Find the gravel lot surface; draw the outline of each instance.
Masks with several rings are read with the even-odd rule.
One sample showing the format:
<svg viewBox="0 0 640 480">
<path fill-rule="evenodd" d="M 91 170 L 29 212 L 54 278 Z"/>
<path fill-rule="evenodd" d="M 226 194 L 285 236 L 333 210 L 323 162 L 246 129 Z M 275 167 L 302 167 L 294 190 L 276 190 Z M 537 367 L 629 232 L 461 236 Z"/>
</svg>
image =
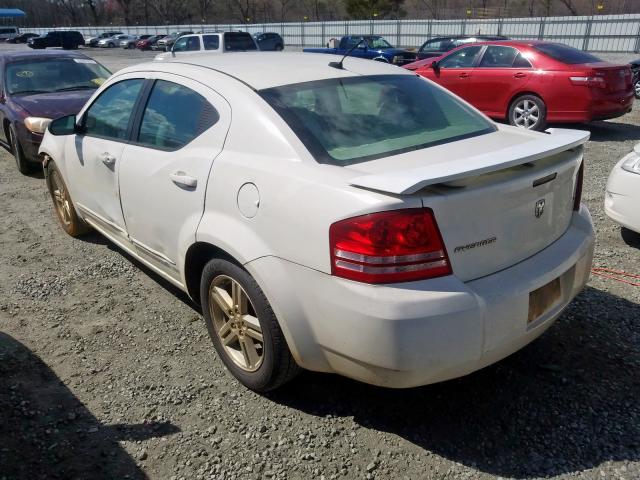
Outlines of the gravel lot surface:
<svg viewBox="0 0 640 480">
<path fill-rule="evenodd" d="M 552 329 L 532 344 L 498 364 L 461 379 L 401 392 L 376 388 L 331 375 L 305 373 L 281 391 L 264 396 L 245 390 L 226 372 L 210 344 L 202 318 L 186 297 L 97 234 L 76 240 L 65 235 L 55 221 L 42 176 L 21 177 L 9 153 L 0 152 L 0 479 L 203 479 L 317 479 L 572 478 L 640 478 L 640 335 L 640 289 L 596 276 Z M 602 206 L 605 183 L 611 167 L 640 140 L 640 103 L 633 113 L 616 120 L 587 125 L 593 136 L 587 147 L 584 196 L 595 221 L 598 238 L 594 265 L 640 273 L 640 237 L 622 230 L 605 217 Z M 84 50 L 113 70 L 153 55 L 117 50 Z"/>
</svg>

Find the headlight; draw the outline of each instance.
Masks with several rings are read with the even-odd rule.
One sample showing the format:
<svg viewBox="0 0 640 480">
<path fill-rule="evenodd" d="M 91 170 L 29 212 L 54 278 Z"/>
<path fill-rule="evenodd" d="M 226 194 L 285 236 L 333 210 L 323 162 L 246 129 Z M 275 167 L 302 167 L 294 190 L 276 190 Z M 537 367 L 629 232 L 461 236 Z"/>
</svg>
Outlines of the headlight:
<svg viewBox="0 0 640 480">
<path fill-rule="evenodd" d="M 392 60 L 392 63 L 395 64 L 400 64 L 404 60 L 403 56 L 394 56 Z"/>
<path fill-rule="evenodd" d="M 631 154 L 627 160 L 622 163 L 621 168 L 631 173 L 640 174 L 640 157 L 636 153 Z"/>
<path fill-rule="evenodd" d="M 27 117 L 24 121 L 26 128 L 30 131 L 34 133 L 44 133 L 52 120 L 48 118 L 36 117 Z"/>
</svg>

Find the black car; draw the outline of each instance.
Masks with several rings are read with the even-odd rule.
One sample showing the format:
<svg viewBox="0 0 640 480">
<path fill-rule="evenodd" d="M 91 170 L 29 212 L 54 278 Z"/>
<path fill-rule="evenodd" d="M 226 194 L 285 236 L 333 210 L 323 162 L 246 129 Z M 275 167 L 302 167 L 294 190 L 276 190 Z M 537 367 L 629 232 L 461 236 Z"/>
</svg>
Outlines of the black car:
<svg viewBox="0 0 640 480">
<path fill-rule="evenodd" d="M 284 48 L 284 41 L 280 34 L 272 32 L 254 33 L 254 38 L 258 46 L 259 50 L 264 51 L 282 51 Z"/>
<path fill-rule="evenodd" d="M 39 35 L 35 33 L 22 33 L 8 39 L 6 43 L 18 44 L 19 43 L 27 43 L 27 41 L 31 38 L 38 37 Z"/>
<path fill-rule="evenodd" d="M 0 54 L 0 74 L 3 81 L 3 92 L 0 110 L 0 144 L 12 152 L 21 173 L 29 173 L 38 162 L 38 149 L 46 129 L 51 120 L 64 116 L 78 113 L 92 94 L 110 75 L 109 71 L 94 60 L 80 53 L 57 51 L 43 52 L 16 52 Z"/>
<path fill-rule="evenodd" d="M 50 47 L 61 47 L 65 49 L 77 49 L 79 45 L 84 45 L 84 38 L 80 32 L 76 31 L 51 31 L 44 35 L 31 38 L 27 41 L 27 45 L 31 48 L 36 49 L 44 49 Z"/>
<path fill-rule="evenodd" d="M 420 48 L 417 53 L 417 60 L 440 56 L 449 51 L 463 44 L 488 41 L 508 40 L 508 37 L 493 35 L 477 35 L 473 36 L 469 35 L 458 35 L 460 36 L 437 37 L 426 41 Z"/>
<path fill-rule="evenodd" d="M 630 61 L 630 65 L 632 70 L 632 81 L 634 89 L 635 98 L 640 99 L 640 58 L 631 62 Z"/>
</svg>

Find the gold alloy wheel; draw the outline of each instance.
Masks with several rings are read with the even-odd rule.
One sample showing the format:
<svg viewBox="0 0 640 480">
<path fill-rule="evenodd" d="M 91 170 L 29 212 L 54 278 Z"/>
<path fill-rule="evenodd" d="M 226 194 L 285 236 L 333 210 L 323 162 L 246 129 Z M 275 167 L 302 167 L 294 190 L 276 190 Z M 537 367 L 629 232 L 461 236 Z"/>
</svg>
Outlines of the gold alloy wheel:
<svg viewBox="0 0 640 480">
<path fill-rule="evenodd" d="M 54 205 L 58 216 L 63 225 L 67 228 L 71 223 L 72 219 L 71 206 L 71 201 L 64 185 L 60 178 L 60 175 L 55 168 L 50 175 L 51 194 L 54 201 Z"/>
<path fill-rule="evenodd" d="M 239 283 L 226 275 L 219 275 L 213 279 L 209 289 L 210 311 L 216 333 L 228 355 L 236 365 L 247 372 L 255 372 L 261 366 L 264 356 L 264 348 L 262 331 L 259 320 L 251 301 L 245 291 Z"/>
</svg>

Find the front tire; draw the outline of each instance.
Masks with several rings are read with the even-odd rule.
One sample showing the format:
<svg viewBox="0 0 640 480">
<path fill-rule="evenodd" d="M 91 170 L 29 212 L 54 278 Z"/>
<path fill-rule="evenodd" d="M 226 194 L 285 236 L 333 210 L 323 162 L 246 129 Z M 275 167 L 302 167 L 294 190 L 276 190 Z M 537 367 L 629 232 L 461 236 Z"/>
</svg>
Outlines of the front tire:
<svg viewBox="0 0 640 480">
<path fill-rule="evenodd" d="M 29 162 L 28 161 L 21 146 L 14 126 L 12 124 L 9 128 L 9 139 L 11 150 L 16 162 L 17 167 L 20 173 L 26 175 L 34 171 L 34 165 Z"/>
<path fill-rule="evenodd" d="M 518 127 L 531 130 L 542 131 L 546 126 L 546 106 L 542 99 L 535 95 L 521 95 L 512 101 L 508 113 L 508 120 L 510 124 Z"/>
<path fill-rule="evenodd" d="M 52 199 L 54 211 L 61 227 L 69 236 L 76 237 L 82 235 L 90 231 L 92 229 L 78 216 L 65 183 L 59 170 L 53 160 L 49 160 L 46 169 L 46 182 L 48 190 Z"/>
<path fill-rule="evenodd" d="M 246 387 L 257 392 L 266 392 L 280 387 L 298 374 L 300 369 L 293 359 L 274 313 L 265 295 L 251 275 L 239 265 L 223 259 L 213 259 L 205 266 L 201 279 L 200 295 L 204 317 L 210 337 L 219 357 L 230 372 Z"/>
<path fill-rule="evenodd" d="M 640 78 L 637 78 L 633 85 L 634 89 L 634 94 L 636 99 L 640 99 Z"/>
</svg>

